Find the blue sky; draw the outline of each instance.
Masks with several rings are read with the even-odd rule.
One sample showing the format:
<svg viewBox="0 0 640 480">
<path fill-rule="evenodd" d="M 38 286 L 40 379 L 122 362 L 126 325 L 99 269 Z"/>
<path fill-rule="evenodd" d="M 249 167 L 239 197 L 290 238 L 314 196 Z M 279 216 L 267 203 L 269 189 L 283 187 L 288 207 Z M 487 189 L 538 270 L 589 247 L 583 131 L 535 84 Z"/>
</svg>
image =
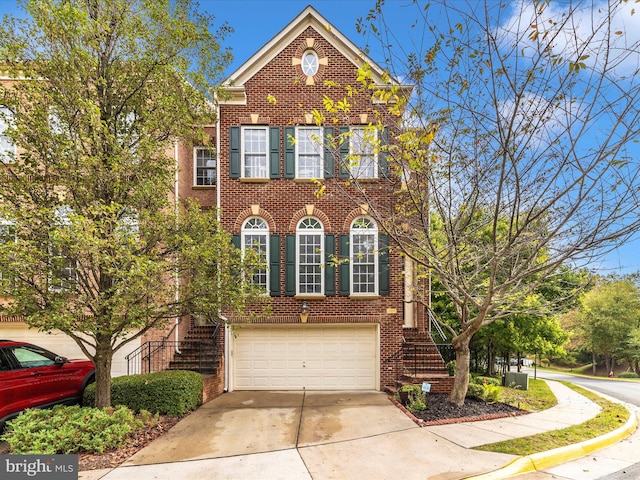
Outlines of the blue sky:
<svg viewBox="0 0 640 480">
<path fill-rule="evenodd" d="M 367 13 L 375 6 L 375 0 L 199 0 L 201 10 L 213 14 L 218 25 L 226 21 L 235 31 L 226 39 L 223 45 L 231 47 L 235 59 L 227 70 L 227 74 L 231 73 L 279 32 L 309 4 L 313 5 L 329 22 L 357 45 L 364 46 L 367 39 L 355 30 L 358 17 L 366 17 Z M 605 257 L 599 265 L 591 265 L 602 273 L 629 273 L 640 271 L 640 238 L 617 249 Z M 387 0 L 385 13 L 390 23 L 405 27 L 394 28 L 394 33 L 403 43 L 412 41 L 407 37 L 411 21 L 412 0 Z M 16 0 L 0 0 L 0 14 L 9 13 L 16 13 Z M 375 62 L 383 63 L 374 52 L 370 55 Z"/>
</svg>

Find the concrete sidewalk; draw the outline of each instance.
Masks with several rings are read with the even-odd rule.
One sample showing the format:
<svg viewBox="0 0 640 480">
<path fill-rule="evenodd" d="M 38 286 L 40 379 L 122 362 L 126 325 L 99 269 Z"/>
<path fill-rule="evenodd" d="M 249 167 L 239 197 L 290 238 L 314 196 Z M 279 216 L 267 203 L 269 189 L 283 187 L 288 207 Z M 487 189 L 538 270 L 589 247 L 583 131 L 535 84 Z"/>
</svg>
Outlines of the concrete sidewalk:
<svg viewBox="0 0 640 480">
<path fill-rule="evenodd" d="M 526 463 L 521 471 L 499 470 L 506 465 L 516 465 L 522 457 L 472 450 L 471 447 L 511 438 L 520 437 L 584 422 L 599 412 L 599 406 L 559 383 L 548 381 L 558 400 L 557 406 L 539 413 L 501 419 L 420 428 L 381 392 L 230 392 L 208 402 L 116 469 L 79 473 L 82 480 L 164 479 L 171 480 L 210 478 L 223 479 L 368 479 L 372 480 L 392 478 L 453 480 L 482 475 L 486 478 L 502 478 L 527 471 L 531 463 Z M 553 454 L 551 461 L 566 462 L 566 454 Z"/>
</svg>

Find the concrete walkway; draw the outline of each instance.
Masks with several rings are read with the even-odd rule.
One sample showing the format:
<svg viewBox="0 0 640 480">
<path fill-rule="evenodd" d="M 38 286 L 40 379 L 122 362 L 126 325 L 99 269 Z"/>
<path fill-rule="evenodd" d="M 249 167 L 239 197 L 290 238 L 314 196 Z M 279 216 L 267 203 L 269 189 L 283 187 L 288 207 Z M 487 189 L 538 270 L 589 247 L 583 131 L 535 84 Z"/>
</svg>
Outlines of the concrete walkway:
<svg viewBox="0 0 640 480">
<path fill-rule="evenodd" d="M 230 392 L 208 402 L 116 469 L 79 473 L 82 480 L 157 479 L 162 480 L 201 479 L 205 478 L 266 480 L 347 479 L 461 479 L 494 472 L 485 478 L 507 478 L 496 471 L 522 457 L 471 450 L 473 446 L 524 436 L 583 422 L 596 415 L 600 407 L 558 382 L 548 382 L 558 399 L 558 405 L 547 411 L 503 419 L 420 428 L 381 392 Z"/>
</svg>

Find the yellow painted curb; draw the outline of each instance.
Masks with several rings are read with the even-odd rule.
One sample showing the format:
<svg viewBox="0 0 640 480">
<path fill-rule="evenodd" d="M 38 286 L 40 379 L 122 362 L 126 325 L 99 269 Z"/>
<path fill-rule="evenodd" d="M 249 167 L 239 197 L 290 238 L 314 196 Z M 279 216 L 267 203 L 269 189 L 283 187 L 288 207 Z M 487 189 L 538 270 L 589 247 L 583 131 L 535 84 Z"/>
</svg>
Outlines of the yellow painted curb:
<svg viewBox="0 0 640 480">
<path fill-rule="evenodd" d="M 634 412 L 629 411 L 630 415 L 625 425 L 604 435 L 582 442 L 518 458 L 498 470 L 467 478 L 466 480 L 502 480 L 517 475 L 548 468 L 580 458 L 600 449 L 614 444 L 625 438 L 635 431 L 638 424 L 638 420 Z"/>
</svg>

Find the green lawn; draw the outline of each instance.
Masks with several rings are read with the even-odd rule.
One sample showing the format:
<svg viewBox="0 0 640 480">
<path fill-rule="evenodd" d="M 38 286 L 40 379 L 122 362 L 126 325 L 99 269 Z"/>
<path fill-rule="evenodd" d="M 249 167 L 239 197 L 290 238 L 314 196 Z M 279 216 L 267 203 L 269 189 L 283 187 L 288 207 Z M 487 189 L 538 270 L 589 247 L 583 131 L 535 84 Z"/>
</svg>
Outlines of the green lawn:
<svg viewBox="0 0 640 480">
<path fill-rule="evenodd" d="M 624 425 L 630 416 L 629 412 L 623 405 L 609 401 L 593 393 L 582 388 L 566 382 L 561 382 L 601 406 L 602 411 L 593 418 L 581 424 L 566 428 L 547 432 L 527 437 L 484 445 L 476 448 L 478 450 L 524 456 L 588 440 L 612 431 Z M 539 406 L 549 404 L 549 394 L 553 395 L 548 388 L 539 387 L 536 383 L 544 381 L 530 381 L 530 388 L 531 394 L 526 396 L 526 401 Z M 516 397 L 520 392 L 512 393 L 504 388 L 502 401 L 507 401 L 511 396 Z"/>
</svg>

